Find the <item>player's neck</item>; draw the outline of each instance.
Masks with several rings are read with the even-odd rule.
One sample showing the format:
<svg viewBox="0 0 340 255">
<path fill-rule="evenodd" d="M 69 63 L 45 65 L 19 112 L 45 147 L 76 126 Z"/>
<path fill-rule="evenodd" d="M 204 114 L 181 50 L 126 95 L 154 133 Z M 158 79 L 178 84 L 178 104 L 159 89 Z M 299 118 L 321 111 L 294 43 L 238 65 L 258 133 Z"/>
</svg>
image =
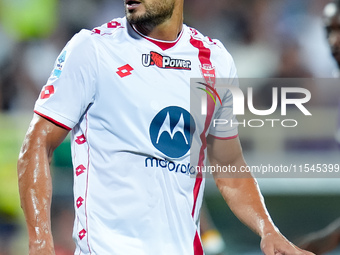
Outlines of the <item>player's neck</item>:
<svg viewBox="0 0 340 255">
<path fill-rule="evenodd" d="M 135 25 L 134 27 L 142 34 L 151 38 L 164 41 L 175 41 L 180 33 L 181 32 L 183 23 L 179 26 L 168 26 L 167 24 L 163 24 L 158 26 L 151 29 L 147 28 L 149 27 Z"/>
<path fill-rule="evenodd" d="M 144 35 L 145 35 L 154 39 L 166 41 L 175 41 L 182 30 L 183 24 L 183 4 L 176 4 L 173 14 L 168 20 L 159 25 L 152 27 L 154 26 L 149 26 L 137 25 L 137 24 L 134 26 L 138 31 Z"/>
</svg>

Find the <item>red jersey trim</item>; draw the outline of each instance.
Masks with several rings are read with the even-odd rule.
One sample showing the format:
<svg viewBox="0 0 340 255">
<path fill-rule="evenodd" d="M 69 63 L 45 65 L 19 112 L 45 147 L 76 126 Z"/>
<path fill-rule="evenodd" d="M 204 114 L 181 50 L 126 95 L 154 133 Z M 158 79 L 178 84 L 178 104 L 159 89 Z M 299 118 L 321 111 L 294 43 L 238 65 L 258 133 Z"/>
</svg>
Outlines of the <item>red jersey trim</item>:
<svg viewBox="0 0 340 255">
<path fill-rule="evenodd" d="M 202 168 L 205 156 L 205 155 L 204 151 L 207 145 L 206 138 L 206 133 L 209 127 L 213 114 L 215 107 L 215 105 L 212 99 L 207 95 L 208 109 L 207 117 L 206 117 L 204 129 L 200 136 L 200 138 L 202 142 L 202 146 L 200 149 L 198 165 L 198 166 Z M 202 41 L 196 39 L 192 37 L 191 36 L 190 42 L 192 46 L 198 49 L 198 56 L 199 60 L 202 65 L 207 64 L 211 65 L 210 56 L 211 58 L 211 53 L 210 49 L 205 47 Z M 193 218 L 194 216 L 195 211 L 196 207 L 196 204 L 200 188 L 202 181 L 202 174 L 200 171 L 197 175 L 194 190 L 194 203 L 192 213 Z"/>
<path fill-rule="evenodd" d="M 198 233 L 196 229 L 196 232 L 194 240 L 194 255 L 204 255 L 203 247 Z"/>
<path fill-rule="evenodd" d="M 210 125 L 211 120 L 215 109 L 215 105 L 211 97 L 207 95 L 208 109 L 203 132 L 199 135 L 202 142 L 202 145 L 200 149 L 199 156 L 198 166 L 203 168 L 204 163 L 205 153 L 205 149 L 207 146 L 206 133 Z M 202 66 L 206 64 L 211 65 L 211 59 L 210 61 L 211 53 L 210 49 L 205 47 L 202 41 L 191 37 L 190 42 L 192 46 L 198 49 L 198 57 L 200 62 Z M 202 184 L 203 179 L 202 173 L 198 172 L 197 174 L 193 192 L 194 201 L 192 211 L 192 217 L 195 218 L 195 213 L 197 201 Z M 194 251 L 194 255 L 204 255 L 202 244 L 197 230 L 193 244 Z"/>
<path fill-rule="evenodd" d="M 229 140 L 237 138 L 239 135 L 238 134 L 234 136 L 228 137 L 220 137 L 209 134 L 209 136 L 210 136 L 217 139 L 222 140 Z"/>
<path fill-rule="evenodd" d="M 34 110 L 34 114 L 35 113 L 44 118 L 63 128 L 67 129 L 69 131 L 73 129 L 59 122 L 48 116 L 41 113 L 36 110 Z"/>
<path fill-rule="evenodd" d="M 87 244 L 90 255 L 92 253 L 89 240 L 89 233 L 90 233 L 88 221 L 89 220 L 87 206 L 88 198 L 89 180 L 90 162 L 90 146 L 89 144 L 87 150 L 88 156 L 87 154 L 88 159 L 87 166 L 86 187 L 85 192 L 85 216 L 86 220 L 87 238 Z M 85 136 L 87 140 L 88 138 L 88 116 L 87 112 L 85 116 L 86 121 L 86 125 Z"/>
<path fill-rule="evenodd" d="M 153 43 L 159 47 L 164 51 L 169 49 L 175 46 L 182 36 L 183 34 L 183 28 L 182 30 L 178 37 L 175 41 L 165 41 L 154 39 L 150 37 L 148 37 L 139 32 L 134 26 L 132 26 L 133 30 L 137 33 L 142 37 L 147 40 Z"/>
</svg>

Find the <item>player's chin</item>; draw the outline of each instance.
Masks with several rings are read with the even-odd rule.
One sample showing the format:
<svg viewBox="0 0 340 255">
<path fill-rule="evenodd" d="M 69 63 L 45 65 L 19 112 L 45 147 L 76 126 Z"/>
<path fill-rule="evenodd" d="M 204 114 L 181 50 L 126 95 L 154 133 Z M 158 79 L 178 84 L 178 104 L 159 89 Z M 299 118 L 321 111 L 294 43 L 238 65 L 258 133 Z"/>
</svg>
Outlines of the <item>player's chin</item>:
<svg viewBox="0 0 340 255">
<path fill-rule="evenodd" d="M 129 23 L 133 24 L 137 24 L 140 23 L 141 17 L 143 17 L 143 13 L 142 13 L 139 11 L 133 10 L 135 11 L 127 12 L 126 17 Z"/>
</svg>

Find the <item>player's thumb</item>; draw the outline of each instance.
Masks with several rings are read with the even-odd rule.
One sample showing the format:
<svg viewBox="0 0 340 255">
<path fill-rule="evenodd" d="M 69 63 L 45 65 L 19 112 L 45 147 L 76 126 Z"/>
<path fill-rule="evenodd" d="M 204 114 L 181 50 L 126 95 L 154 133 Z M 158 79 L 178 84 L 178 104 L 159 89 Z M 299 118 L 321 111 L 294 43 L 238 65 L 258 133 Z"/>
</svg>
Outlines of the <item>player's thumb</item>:
<svg viewBox="0 0 340 255">
<path fill-rule="evenodd" d="M 261 242 L 261 245 L 260 246 L 262 251 L 264 255 L 283 255 L 279 253 L 280 254 L 275 253 L 274 249 L 274 245 L 271 243 L 269 243 Z"/>
</svg>

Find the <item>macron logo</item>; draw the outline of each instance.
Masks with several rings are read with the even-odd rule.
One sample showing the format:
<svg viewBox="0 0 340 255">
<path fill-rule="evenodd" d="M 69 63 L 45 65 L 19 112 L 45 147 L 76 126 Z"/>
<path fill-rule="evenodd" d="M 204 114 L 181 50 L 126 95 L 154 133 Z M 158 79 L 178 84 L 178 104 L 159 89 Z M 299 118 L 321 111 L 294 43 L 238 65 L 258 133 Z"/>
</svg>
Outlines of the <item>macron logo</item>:
<svg viewBox="0 0 340 255">
<path fill-rule="evenodd" d="M 168 111 L 165 119 L 161 127 L 160 128 L 157 138 L 156 143 L 157 145 L 159 142 L 159 140 L 163 132 L 167 132 L 170 136 L 173 141 L 174 135 L 178 132 L 180 132 L 183 136 L 185 140 L 186 144 L 189 144 L 186 137 L 184 130 L 184 124 L 185 126 L 183 115 L 182 113 L 178 122 L 171 132 L 170 127 L 170 116 Z"/>
</svg>

